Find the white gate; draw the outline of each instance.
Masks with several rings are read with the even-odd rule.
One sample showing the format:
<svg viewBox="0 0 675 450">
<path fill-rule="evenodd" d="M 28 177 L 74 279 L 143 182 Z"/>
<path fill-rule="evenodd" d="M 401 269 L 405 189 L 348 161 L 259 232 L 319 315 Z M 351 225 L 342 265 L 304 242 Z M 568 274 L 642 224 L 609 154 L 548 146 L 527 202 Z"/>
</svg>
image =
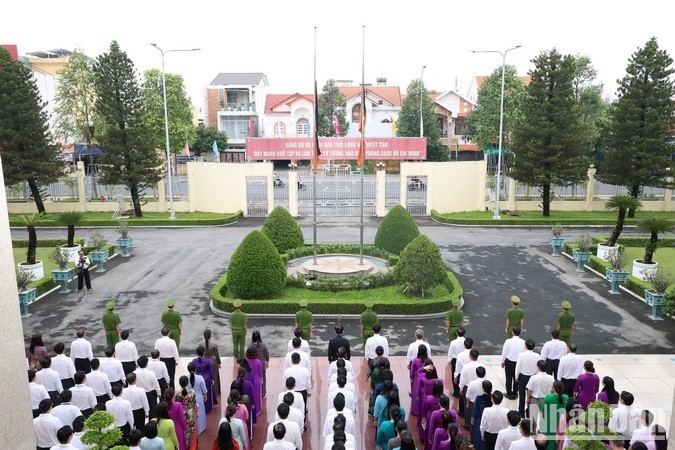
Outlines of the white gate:
<svg viewBox="0 0 675 450">
<path fill-rule="evenodd" d="M 246 177 L 247 209 L 247 217 L 266 217 L 269 213 L 268 209 L 267 188 L 267 177 L 254 176 L 252 177 Z"/>
<path fill-rule="evenodd" d="M 406 208 L 412 216 L 425 216 L 427 213 L 427 198 L 428 176 L 406 176 L 406 183 L 407 190 L 406 201 Z"/>
<path fill-rule="evenodd" d="M 361 174 L 356 174 L 333 172 L 323 173 L 318 173 L 315 178 L 309 173 L 304 173 L 299 179 L 306 188 L 298 190 L 298 212 L 300 216 L 308 217 L 313 215 L 313 184 L 315 179 L 317 184 L 317 216 L 349 216 L 356 217 L 360 215 L 361 197 Z M 364 216 L 367 217 L 376 215 L 376 175 L 364 175 L 363 184 L 363 192 Z"/>
</svg>

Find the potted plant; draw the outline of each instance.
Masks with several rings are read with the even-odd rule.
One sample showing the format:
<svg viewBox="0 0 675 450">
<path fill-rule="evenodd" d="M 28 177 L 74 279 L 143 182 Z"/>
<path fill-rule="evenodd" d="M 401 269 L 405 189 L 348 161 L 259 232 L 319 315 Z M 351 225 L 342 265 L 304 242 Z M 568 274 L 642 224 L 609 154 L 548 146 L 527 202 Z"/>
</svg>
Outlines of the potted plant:
<svg viewBox="0 0 675 450">
<path fill-rule="evenodd" d="M 36 296 L 36 288 L 29 288 L 30 283 L 34 280 L 32 273 L 20 270 L 16 272 L 16 280 L 20 306 L 21 318 L 27 318 L 32 315 L 29 310 L 29 303 L 35 300 Z"/>
<path fill-rule="evenodd" d="M 563 227 L 559 224 L 554 224 L 551 228 L 552 235 L 548 239 L 549 244 L 553 250 L 552 256 L 560 256 L 559 251 L 565 244 L 565 240 L 562 236 L 563 231 Z"/>
<path fill-rule="evenodd" d="M 633 263 L 632 275 L 637 278 L 642 280 L 646 280 L 650 273 L 656 271 L 659 262 L 653 261 L 653 255 L 657 248 L 659 234 L 675 232 L 675 221 L 664 217 L 656 217 L 650 216 L 640 220 L 637 224 L 637 230 L 650 234 L 650 239 L 645 246 L 645 253 L 642 260 L 634 260 Z"/>
<path fill-rule="evenodd" d="M 638 199 L 629 195 L 616 195 L 609 198 L 605 205 L 605 209 L 618 211 L 617 221 L 613 230 L 609 238 L 606 242 L 598 244 L 596 255 L 602 260 L 607 261 L 607 255 L 610 250 L 616 248 L 617 242 L 623 229 L 626 215 L 629 210 L 638 210 L 642 205 Z"/>
<path fill-rule="evenodd" d="M 68 212 L 64 212 L 57 215 L 55 221 L 56 223 L 67 227 L 67 243 L 61 247 L 63 252 L 67 254 L 69 263 L 70 262 L 76 263 L 78 258 L 78 253 L 81 249 L 80 245 L 74 243 L 75 231 L 75 227 L 81 223 L 84 217 L 84 213 L 77 211 L 70 211 Z"/>
<path fill-rule="evenodd" d="M 123 437 L 120 429 L 114 426 L 115 416 L 109 412 L 103 411 L 96 411 L 85 420 L 84 427 L 85 431 L 81 439 L 82 443 L 92 445 L 97 449 L 115 449 L 128 448 L 121 446 L 115 446 Z"/>
<path fill-rule="evenodd" d="M 21 216 L 21 219 L 26 226 L 28 233 L 28 241 L 26 261 L 19 263 L 18 268 L 22 271 L 30 272 L 34 280 L 38 280 L 44 277 L 43 261 L 39 260 L 36 260 L 37 238 L 35 228 L 43 216 L 40 214 L 29 214 Z"/>
<path fill-rule="evenodd" d="M 88 255 L 89 259 L 97 264 L 96 272 L 99 273 L 105 272 L 104 265 L 109 256 L 109 251 L 106 249 L 104 249 L 108 242 L 104 236 L 98 232 L 94 232 L 90 238 L 89 243 L 94 249 Z"/>
<path fill-rule="evenodd" d="M 129 249 L 133 243 L 133 238 L 128 236 L 130 228 L 129 222 L 125 221 L 120 221 L 117 227 L 117 231 L 121 236 L 116 240 L 117 246 L 121 249 L 122 253 L 121 257 L 129 257 Z"/>
<path fill-rule="evenodd" d="M 590 235 L 585 233 L 576 238 L 575 242 L 579 248 L 573 250 L 573 258 L 577 263 L 577 267 L 576 271 L 581 273 L 585 271 L 584 264 L 590 260 L 592 254 L 590 250 L 592 243 L 592 239 Z"/>
<path fill-rule="evenodd" d="M 670 275 L 661 269 L 659 269 L 647 276 L 647 281 L 651 283 L 653 288 L 652 290 L 645 290 L 645 299 L 652 307 L 652 314 L 648 316 L 653 320 L 663 320 L 662 315 L 662 309 L 666 292 L 672 281 Z"/>
<path fill-rule="evenodd" d="M 575 424 L 571 424 L 565 432 L 566 437 L 577 448 L 585 450 L 605 450 L 606 448 L 603 442 L 611 438 L 614 434 L 607 425 L 611 417 L 611 411 L 608 405 L 600 401 L 594 401 L 588 405 L 587 410 L 581 414 Z"/>
<path fill-rule="evenodd" d="M 70 261 L 67 253 L 63 251 L 63 247 L 56 247 L 55 251 L 50 256 L 50 258 L 57 266 L 59 268 L 51 271 L 53 280 L 60 283 L 61 287 L 60 294 L 67 294 L 72 291 L 68 288 L 68 282 L 74 278 L 75 271 L 75 267 L 68 268 L 67 266 Z"/>
<path fill-rule="evenodd" d="M 629 272 L 624 269 L 628 261 L 627 257 L 621 248 L 616 248 L 607 253 L 607 261 L 611 266 L 606 268 L 605 273 L 606 277 L 611 282 L 611 286 L 609 293 L 616 295 L 620 295 L 619 287 L 619 283 L 628 281 Z"/>
</svg>

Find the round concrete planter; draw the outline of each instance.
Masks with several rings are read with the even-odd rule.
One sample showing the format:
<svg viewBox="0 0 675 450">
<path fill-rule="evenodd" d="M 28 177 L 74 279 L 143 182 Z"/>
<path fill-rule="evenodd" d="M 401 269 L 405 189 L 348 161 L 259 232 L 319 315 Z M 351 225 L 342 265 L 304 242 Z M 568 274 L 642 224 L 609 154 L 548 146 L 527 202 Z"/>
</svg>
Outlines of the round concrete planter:
<svg viewBox="0 0 675 450">
<path fill-rule="evenodd" d="M 78 253 L 81 249 L 81 244 L 80 246 L 79 244 L 72 247 L 67 247 L 69 246 L 62 245 L 61 248 L 62 253 L 67 254 L 68 256 L 68 261 L 76 264 L 79 258 Z"/>
<path fill-rule="evenodd" d="M 618 249 L 618 245 L 610 246 L 602 244 L 598 244 L 597 247 L 597 252 L 596 256 L 602 260 L 607 261 L 608 254 L 612 251 Z"/>
<path fill-rule="evenodd" d="M 646 264 L 638 260 L 634 260 L 633 263 L 632 276 L 633 276 L 641 280 L 646 280 L 649 275 L 653 274 L 657 270 L 658 266 L 658 262 L 654 262 L 653 264 Z"/>
<path fill-rule="evenodd" d="M 30 265 L 23 263 L 18 264 L 18 268 L 22 271 L 31 273 L 33 276 L 33 281 L 36 281 L 44 277 L 43 261 L 37 260 L 36 264 Z"/>
</svg>

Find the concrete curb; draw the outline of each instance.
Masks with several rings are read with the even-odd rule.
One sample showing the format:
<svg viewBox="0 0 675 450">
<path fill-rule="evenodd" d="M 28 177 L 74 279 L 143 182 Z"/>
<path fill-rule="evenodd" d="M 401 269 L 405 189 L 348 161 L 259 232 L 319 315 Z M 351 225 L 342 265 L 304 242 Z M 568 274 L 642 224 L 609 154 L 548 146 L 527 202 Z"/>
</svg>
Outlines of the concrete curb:
<svg viewBox="0 0 675 450">
<path fill-rule="evenodd" d="M 149 225 L 133 226 L 133 228 L 144 229 L 158 228 L 165 229 L 197 228 L 212 228 L 225 227 L 236 224 L 241 221 L 241 219 L 230 223 L 217 225 Z M 83 226 L 79 229 L 117 229 L 117 226 Z M 57 227 L 36 227 L 36 229 L 41 230 L 64 229 L 67 227 L 55 226 Z M 24 230 L 26 227 L 10 227 L 10 230 Z"/>
</svg>

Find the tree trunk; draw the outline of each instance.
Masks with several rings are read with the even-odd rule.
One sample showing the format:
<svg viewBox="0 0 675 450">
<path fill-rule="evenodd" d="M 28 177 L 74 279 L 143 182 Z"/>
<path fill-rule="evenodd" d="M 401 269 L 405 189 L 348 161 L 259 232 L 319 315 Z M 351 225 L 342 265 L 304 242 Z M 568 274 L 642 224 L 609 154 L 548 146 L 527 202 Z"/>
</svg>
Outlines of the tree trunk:
<svg viewBox="0 0 675 450">
<path fill-rule="evenodd" d="M 628 191 L 629 195 L 635 198 L 638 198 L 640 194 L 640 186 L 638 185 L 634 185 L 630 187 L 629 187 Z M 628 217 L 630 218 L 634 218 L 635 216 L 635 209 L 629 209 L 628 213 Z"/>
<path fill-rule="evenodd" d="M 550 188 L 550 184 L 545 184 L 541 187 L 543 187 L 542 198 L 543 216 L 545 217 L 549 217 L 550 215 L 550 193 L 551 189 Z"/>
<path fill-rule="evenodd" d="M 75 226 L 73 225 L 68 225 L 67 228 L 67 246 L 70 247 L 74 247 Z"/>
<path fill-rule="evenodd" d="M 38 213 L 43 214 L 45 213 L 45 209 L 44 205 L 38 185 L 32 179 L 28 179 L 27 181 L 38 211 Z"/>
<path fill-rule="evenodd" d="M 140 201 L 139 196 L 138 189 L 139 188 L 135 185 L 130 188 L 133 206 L 136 217 L 142 217 L 142 213 Z"/>
<path fill-rule="evenodd" d="M 27 264 L 31 265 L 36 263 L 36 254 L 37 240 L 36 233 L 34 225 L 28 225 L 27 227 L 29 238 L 28 237 L 27 258 Z"/>
<path fill-rule="evenodd" d="M 658 232 L 652 230 L 651 234 L 650 241 L 647 245 L 643 262 L 646 264 L 653 264 L 653 254 L 657 248 L 658 238 Z"/>
<path fill-rule="evenodd" d="M 616 225 L 608 241 L 608 245 L 611 246 L 615 245 L 622 231 L 624 225 L 626 214 L 626 208 L 619 208 L 619 211 Z"/>
</svg>

